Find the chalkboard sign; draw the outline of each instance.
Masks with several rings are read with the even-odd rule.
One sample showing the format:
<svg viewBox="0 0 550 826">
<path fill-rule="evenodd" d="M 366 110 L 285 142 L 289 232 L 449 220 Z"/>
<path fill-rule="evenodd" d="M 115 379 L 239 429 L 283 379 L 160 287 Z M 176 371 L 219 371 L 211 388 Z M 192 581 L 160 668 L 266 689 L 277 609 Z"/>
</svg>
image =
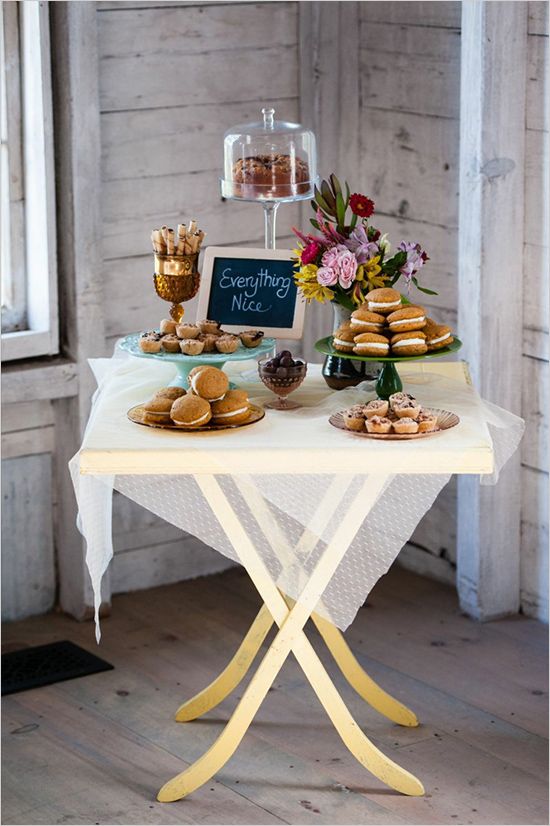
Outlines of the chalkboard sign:
<svg viewBox="0 0 550 826">
<path fill-rule="evenodd" d="M 260 329 L 268 336 L 295 339 L 302 337 L 305 304 L 294 283 L 294 270 L 291 251 L 224 247 L 207 247 L 204 257 L 197 315 L 199 319 L 207 318 L 219 321 L 227 331 L 236 332 L 246 329 Z"/>
</svg>

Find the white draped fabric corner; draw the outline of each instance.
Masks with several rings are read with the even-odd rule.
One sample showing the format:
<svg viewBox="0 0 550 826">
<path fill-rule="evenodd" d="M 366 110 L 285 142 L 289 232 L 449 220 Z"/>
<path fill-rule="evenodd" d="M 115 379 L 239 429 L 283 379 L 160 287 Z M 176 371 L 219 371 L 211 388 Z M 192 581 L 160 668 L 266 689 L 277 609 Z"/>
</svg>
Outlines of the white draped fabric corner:
<svg viewBox="0 0 550 826">
<path fill-rule="evenodd" d="M 350 470 L 350 474 L 300 474 L 298 468 L 289 468 L 289 473 L 246 475 L 231 473 L 230 467 L 216 479 L 279 589 L 296 600 L 346 512 L 346 503 L 369 473 L 368 466 Z M 112 557 L 111 514 L 113 488 L 237 562 L 239 558 L 192 475 L 181 474 L 81 475 L 79 453 L 71 460 L 70 467 L 79 509 L 78 527 L 87 541 L 87 562 L 94 590 L 96 617 L 96 636 L 99 641 L 98 613 L 101 599 L 101 579 Z M 451 475 L 447 474 L 393 474 L 360 528 L 315 610 L 343 630 L 351 623 L 376 581 L 385 574 Z M 460 386 L 443 375 L 419 375 L 410 379 L 410 388 L 426 405 L 441 406 L 441 400 L 449 399 L 449 409 L 472 410 L 486 421 L 493 443 L 496 470 L 483 481 L 495 482 L 502 467 L 516 448 L 523 432 L 523 421 L 493 405 L 482 402 L 471 387 Z M 173 377 L 166 366 L 116 358 L 90 362 L 98 381 L 88 431 L 103 397 L 120 394 L 120 407 L 124 411 Z M 309 407 L 297 412 L 324 424 L 334 408 L 335 394 L 324 387 Z M 338 404 L 342 409 L 364 398 L 365 385 L 338 393 Z M 249 370 L 247 390 L 252 398 L 263 387 L 253 382 L 254 372 Z"/>
</svg>

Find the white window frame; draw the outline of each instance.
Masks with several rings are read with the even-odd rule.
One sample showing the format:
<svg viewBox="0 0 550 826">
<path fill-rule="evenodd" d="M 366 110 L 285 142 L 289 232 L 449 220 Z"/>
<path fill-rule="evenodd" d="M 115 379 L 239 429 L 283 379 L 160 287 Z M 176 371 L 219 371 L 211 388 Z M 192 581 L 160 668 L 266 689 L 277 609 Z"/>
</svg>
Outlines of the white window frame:
<svg viewBox="0 0 550 826">
<path fill-rule="evenodd" d="M 19 12 L 21 83 L 22 148 L 24 188 L 24 250 L 25 254 L 24 275 L 26 286 L 26 330 L 2 333 L 2 360 L 7 361 L 56 354 L 59 349 L 54 168 L 50 44 L 48 4 L 37 0 L 25 0 L 17 4 Z"/>
</svg>

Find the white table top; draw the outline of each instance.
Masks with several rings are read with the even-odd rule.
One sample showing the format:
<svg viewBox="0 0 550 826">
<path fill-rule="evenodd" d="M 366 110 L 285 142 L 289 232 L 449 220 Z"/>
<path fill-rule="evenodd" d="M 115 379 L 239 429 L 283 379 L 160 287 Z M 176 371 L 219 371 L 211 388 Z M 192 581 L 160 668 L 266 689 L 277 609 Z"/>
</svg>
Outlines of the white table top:
<svg viewBox="0 0 550 826">
<path fill-rule="evenodd" d="M 462 362 L 427 361 L 403 363 L 398 367 L 406 390 L 413 393 L 424 406 L 454 411 L 461 419 L 459 426 L 427 438 L 409 441 L 376 441 L 333 428 L 327 420 L 330 414 L 358 402 L 365 402 L 376 395 L 355 390 L 331 392 L 322 378 L 319 365 L 309 365 L 307 379 L 291 397 L 305 406 L 295 411 L 267 410 L 264 420 L 250 426 L 232 430 L 204 433 L 177 432 L 144 427 L 128 421 L 127 410 L 151 397 L 153 391 L 169 383 L 172 375 L 145 360 L 130 359 L 125 368 L 106 385 L 95 406 L 80 453 L 80 473 L 85 474 L 131 474 L 148 475 L 163 474 L 328 473 L 487 474 L 493 471 L 493 446 L 484 416 L 483 403 L 471 386 L 467 366 Z M 251 401 L 261 404 L 274 396 L 257 380 L 252 382 L 237 380 L 238 385 L 248 390 Z"/>
</svg>

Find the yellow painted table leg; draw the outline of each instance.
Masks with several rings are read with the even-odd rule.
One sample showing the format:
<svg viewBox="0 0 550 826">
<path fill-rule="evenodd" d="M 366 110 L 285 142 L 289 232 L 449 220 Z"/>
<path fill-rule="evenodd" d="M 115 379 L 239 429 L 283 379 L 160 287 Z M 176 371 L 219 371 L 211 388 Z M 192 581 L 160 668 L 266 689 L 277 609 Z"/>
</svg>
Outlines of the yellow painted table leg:
<svg viewBox="0 0 550 826">
<path fill-rule="evenodd" d="M 210 749 L 198 761 L 164 785 L 157 798 L 164 803 L 185 797 L 212 777 L 234 753 L 283 663 L 292 650 L 342 739 L 355 756 L 369 771 L 396 790 L 409 795 L 421 795 L 425 791 L 419 780 L 388 758 L 373 745 L 353 719 L 302 629 L 361 524 L 365 512 L 373 506 L 386 481 L 380 478 L 361 485 L 349 506 L 346 518 L 340 525 L 304 588 L 299 600 L 290 611 L 214 477 L 197 477 L 197 482 L 233 545 L 280 629 L 225 729 Z"/>
<path fill-rule="evenodd" d="M 265 605 L 263 605 L 233 658 L 219 676 L 200 692 L 179 707 L 175 716 L 176 721 L 183 722 L 194 720 L 215 707 L 227 697 L 241 681 L 247 672 L 273 624 L 273 620 L 270 613 Z"/>
</svg>

